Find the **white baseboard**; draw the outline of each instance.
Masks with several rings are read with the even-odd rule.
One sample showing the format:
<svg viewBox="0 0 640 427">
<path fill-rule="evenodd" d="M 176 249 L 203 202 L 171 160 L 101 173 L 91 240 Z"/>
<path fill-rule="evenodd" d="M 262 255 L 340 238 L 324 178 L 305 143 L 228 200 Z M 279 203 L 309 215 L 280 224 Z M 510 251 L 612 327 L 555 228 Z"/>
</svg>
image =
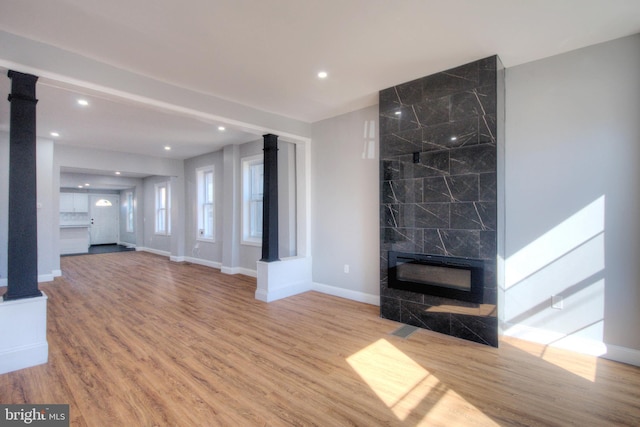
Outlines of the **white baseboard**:
<svg viewBox="0 0 640 427">
<path fill-rule="evenodd" d="M 604 343 L 605 342 L 560 333 L 524 325 L 503 324 L 501 334 L 505 336 L 513 337 L 541 344 L 572 351 L 579 353 L 600 357 L 619 362 L 633 365 L 640 366 L 640 351 L 636 350 Z"/>
<path fill-rule="evenodd" d="M 38 283 L 46 282 L 50 282 L 54 280 L 55 277 L 59 277 L 63 275 L 61 270 L 51 270 L 53 271 L 49 274 L 42 274 L 38 275 L 37 280 Z M 0 287 L 6 287 L 8 283 L 8 279 L 6 278 L 0 278 Z"/>
<path fill-rule="evenodd" d="M 257 276 L 257 272 L 256 270 L 252 270 L 240 267 L 226 267 L 221 265 L 220 269 L 222 273 L 232 275 L 237 274 L 241 274 L 256 278 Z"/>
<path fill-rule="evenodd" d="M 170 261 L 175 262 L 183 262 L 185 261 L 185 257 L 183 256 L 171 256 L 169 257 Z"/>
<path fill-rule="evenodd" d="M 603 358 L 640 367 L 640 350 L 631 349 L 624 347 L 608 344 L 606 344 L 607 352 L 601 356 Z"/>
<path fill-rule="evenodd" d="M 190 257 L 184 257 L 184 261 L 213 268 L 220 270 L 221 268 L 221 263 L 213 261 L 198 258 Z"/>
<path fill-rule="evenodd" d="M 143 251 L 162 256 L 169 257 L 171 256 L 170 252 L 151 248 L 143 247 L 136 247 L 136 251 Z"/>
<path fill-rule="evenodd" d="M 5 351 L 0 351 L 0 374 L 11 372 L 47 363 L 48 361 L 48 342 L 44 342 L 12 349 Z"/>
<path fill-rule="evenodd" d="M 335 296 L 360 302 L 378 306 L 380 305 L 380 296 L 346 289 L 337 287 L 315 282 L 313 282 L 313 290 L 323 293 Z"/>
<path fill-rule="evenodd" d="M 45 282 L 49 282 L 54 280 L 54 278 L 53 274 L 39 274 L 37 278 L 37 282 L 40 283 Z"/>
</svg>

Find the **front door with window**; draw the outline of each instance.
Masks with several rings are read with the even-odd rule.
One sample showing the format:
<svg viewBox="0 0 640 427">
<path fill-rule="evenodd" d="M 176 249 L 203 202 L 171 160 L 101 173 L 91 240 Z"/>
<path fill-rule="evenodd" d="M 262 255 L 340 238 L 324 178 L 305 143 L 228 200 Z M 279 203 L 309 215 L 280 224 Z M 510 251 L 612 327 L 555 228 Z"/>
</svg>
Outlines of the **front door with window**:
<svg viewBox="0 0 640 427">
<path fill-rule="evenodd" d="M 119 195 L 91 195 L 89 210 L 91 220 L 90 237 L 90 245 L 110 244 L 114 244 L 118 243 L 119 237 Z"/>
</svg>

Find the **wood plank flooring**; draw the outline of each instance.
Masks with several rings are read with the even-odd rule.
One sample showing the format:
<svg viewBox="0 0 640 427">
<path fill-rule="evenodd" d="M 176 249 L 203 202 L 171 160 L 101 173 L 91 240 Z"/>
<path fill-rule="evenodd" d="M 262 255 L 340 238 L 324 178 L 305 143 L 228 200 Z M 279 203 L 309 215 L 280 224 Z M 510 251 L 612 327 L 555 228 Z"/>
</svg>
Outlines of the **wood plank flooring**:
<svg viewBox="0 0 640 427">
<path fill-rule="evenodd" d="M 503 338 L 500 350 L 421 330 L 404 339 L 389 334 L 402 325 L 378 317 L 378 307 L 311 292 L 267 304 L 254 299 L 255 279 L 244 276 L 228 276 L 207 267 L 169 262 L 165 258 L 142 252 L 62 257 L 63 276 L 40 287 L 48 296 L 48 321 L 49 363 L 0 376 L 0 403 L 68 403 L 73 426 L 402 426 L 463 426 L 640 425 L 640 368 Z"/>
</svg>

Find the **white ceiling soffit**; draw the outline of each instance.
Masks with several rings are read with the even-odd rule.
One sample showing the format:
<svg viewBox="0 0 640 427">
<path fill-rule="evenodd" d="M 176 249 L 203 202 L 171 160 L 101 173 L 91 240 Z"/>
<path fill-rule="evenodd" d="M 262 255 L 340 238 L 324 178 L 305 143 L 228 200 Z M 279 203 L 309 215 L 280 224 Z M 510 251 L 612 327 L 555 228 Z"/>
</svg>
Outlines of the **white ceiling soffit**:
<svg viewBox="0 0 640 427">
<path fill-rule="evenodd" d="M 38 83 L 36 90 L 37 103 L 37 133 L 39 137 L 51 139 L 61 144 L 97 149 L 125 152 L 157 157 L 184 159 L 219 150 L 226 145 L 243 143 L 260 139 L 260 135 L 237 130 L 225 125 L 224 131 L 218 130 L 223 123 L 204 120 L 183 114 L 179 114 L 132 101 L 81 88 L 71 88 L 67 85 L 58 85 L 44 81 Z M 9 131 L 10 104 L 3 101 L 0 105 L 0 131 Z M 7 78 L 0 78 L 0 93 L 10 93 L 11 80 Z M 79 98 L 88 101 L 88 106 L 78 105 Z M 52 136 L 51 132 L 56 132 L 59 136 Z M 4 76 L 7 71 L 0 69 Z"/>
</svg>

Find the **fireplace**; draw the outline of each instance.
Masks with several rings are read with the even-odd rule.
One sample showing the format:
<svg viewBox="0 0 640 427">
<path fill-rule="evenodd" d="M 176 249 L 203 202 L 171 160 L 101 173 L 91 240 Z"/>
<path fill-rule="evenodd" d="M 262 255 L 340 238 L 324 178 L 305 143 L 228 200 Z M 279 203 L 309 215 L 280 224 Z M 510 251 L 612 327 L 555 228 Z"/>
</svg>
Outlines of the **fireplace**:
<svg viewBox="0 0 640 427">
<path fill-rule="evenodd" d="M 388 258 L 388 273 L 389 287 L 417 293 L 436 296 L 477 303 L 482 303 L 484 285 L 483 281 L 484 273 L 484 261 L 475 259 L 419 254 L 415 254 L 390 251 Z"/>
<path fill-rule="evenodd" d="M 380 315 L 384 318 L 492 346 L 498 346 L 497 291 L 497 273 L 499 218 L 498 164 L 502 163 L 504 146 L 504 69 L 496 55 L 381 90 L 379 95 L 380 181 Z"/>
</svg>

